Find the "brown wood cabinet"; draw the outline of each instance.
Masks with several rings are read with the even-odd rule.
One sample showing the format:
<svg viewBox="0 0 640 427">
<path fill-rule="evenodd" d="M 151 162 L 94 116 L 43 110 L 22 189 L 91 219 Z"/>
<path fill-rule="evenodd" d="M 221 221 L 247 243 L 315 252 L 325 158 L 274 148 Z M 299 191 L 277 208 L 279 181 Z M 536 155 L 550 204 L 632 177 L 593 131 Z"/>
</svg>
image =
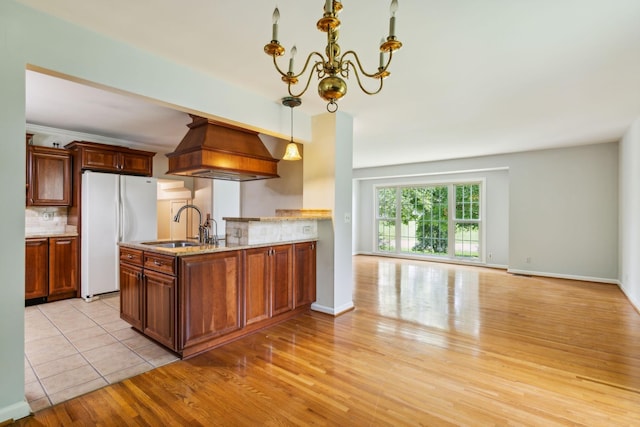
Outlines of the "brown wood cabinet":
<svg viewBox="0 0 640 427">
<path fill-rule="evenodd" d="M 76 159 L 80 170 L 89 170 L 122 174 L 133 175 L 152 176 L 153 157 L 155 153 L 146 151 L 130 149 L 126 147 L 115 146 L 84 141 L 74 141 L 64 147 L 76 152 Z"/>
<path fill-rule="evenodd" d="M 53 237 L 49 238 L 34 238 L 26 239 L 25 254 L 25 299 L 45 298 L 50 301 L 66 298 L 76 297 L 78 287 L 78 252 L 77 237 Z"/>
<path fill-rule="evenodd" d="M 67 150 L 56 148 L 27 145 L 26 183 L 27 187 L 26 206 L 69 206 L 71 202 L 72 187 L 71 170 L 71 153 Z"/>
<path fill-rule="evenodd" d="M 232 250 L 182 256 L 178 257 L 124 246 L 120 247 L 120 284 L 121 318 L 146 335 L 183 356 L 188 357 L 284 320 L 308 309 L 315 298 L 315 242 L 288 244 L 242 250 Z"/>
<path fill-rule="evenodd" d="M 180 351 L 184 350 L 222 335 L 238 330 L 242 327 L 241 318 L 241 301 L 242 255 L 240 251 L 227 251 L 217 253 L 184 257 L 180 257 L 180 298 L 179 315 L 181 327 L 181 336 Z"/>
<path fill-rule="evenodd" d="M 48 277 L 49 259 L 48 252 L 49 246 L 47 238 L 34 238 L 32 239 L 26 239 L 25 250 L 25 299 L 41 298 L 48 296 Z"/>
<path fill-rule="evenodd" d="M 249 325 L 293 309 L 293 256 L 292 245 L 278 245 L 278 246 L 249 249 L 244 251 L 245 289 L 245 324 Z"/>
<path fill-rule="evenodd" d="M 120 294 L 120 317 L 129 323 L 137 330 L 142 331 L 143 327 L 143 260 L 142 262 L 143 252 L 137 250 L 125 248 L 120 248 L 120 268 L 119 272 Z"/>
<path fill-rule="evenodd" d="M 177 281 L 175 274 L 176 257 L 120 247 L 120 268 L 119 272 L 120 284 L 120 317 L 138 330 L 174 351 L 177 349 L 176 303 Z"/>
<path fill-rule="evenodd" d="M 48 300 L 67 298 L 76 296 L 78 285 L 78 239 L 75 237 L 53 237 L 49 239 L 49 293 Z"/>
<path fill-rule="evenodd" d="M 176 277 L 150 270 L 145 269 L 144 274 L 144 309 L 143 332 L 148 336 L 154 339 L 158 342 L 175 351 L 177 342 L 176 311 Z"/>
<path fill-rule="evenodd" d="M 315 302 L 316 296 L 316 242 L 303 242 L 294 244 L 294 258 L 295 262 L 294 269 L 294 307 L 303 306 Z"/>
</svg>

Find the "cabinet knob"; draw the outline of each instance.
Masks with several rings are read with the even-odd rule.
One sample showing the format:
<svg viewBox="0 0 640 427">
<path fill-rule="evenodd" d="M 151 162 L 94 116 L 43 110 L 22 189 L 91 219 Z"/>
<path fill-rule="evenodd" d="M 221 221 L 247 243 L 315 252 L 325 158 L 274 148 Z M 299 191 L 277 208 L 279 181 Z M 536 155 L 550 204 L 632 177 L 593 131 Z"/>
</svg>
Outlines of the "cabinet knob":
<svg viewBox="0 0 640 427">
<path fill-rule="evenodd" d="M 129 259 L 133 259 L 134 258 L 133 255 L 129 254 L 127 254 L 127 258 Z"/>
<path fill-rule="evenodd" d="M 157 266 L 161 266 L 164 264 L 160 261 L 156 260 L 154 260 L 154 264 Z"/>
</svg>

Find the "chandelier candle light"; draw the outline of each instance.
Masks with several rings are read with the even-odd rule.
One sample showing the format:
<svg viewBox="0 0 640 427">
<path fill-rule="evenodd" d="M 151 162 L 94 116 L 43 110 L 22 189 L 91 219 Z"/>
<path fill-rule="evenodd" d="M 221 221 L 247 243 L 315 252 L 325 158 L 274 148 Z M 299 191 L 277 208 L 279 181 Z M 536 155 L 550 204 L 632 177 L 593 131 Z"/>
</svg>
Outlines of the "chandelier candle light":
<svg viewBox="0 0 640 427">
<path fill-rule="evenodd" d="M 297 74 L 294 71 L 294 59 L 297 53 L 295 45 L 291 48 L 288 71 L 284 72 L 278 65 L 276 58 L 285 54 L 285 49 L 278 40 L 278 23 L 280 16 L 277 6 L 273 12 L 272 41 L 264 46 L 265 53 L 272 56 L 275 67 L 288 87 L 289 95 L 294 98 L 300 98 L 307 90 L 314 72 L 319 80 L 318 91 L 321 98 L 328 101 L 327 110 L 332 113 L 338 110 L 337 101 L 347 93 L 347 85 L 343 77 L 348 79 L 351 71 L 355 74 L 359 86 L 364 93 L 371 95 L 379 93 L 382 89 L 384 79 L 390 75 L 388 69 L 394 52 L 402 47 L 402 43 L 398 41 L 395 34 L 396 20 L 395 14 L 398 8 L 398 0 L 392 0 L 390 8 L 391 15 L 389 25 L 389 33 L 386 39 L 382 39 L 379 46 L 380 53 L 378 70 L 373 73 L 367 73 L 363 68 L 359 58 L 355 51 L 350 50 L 341 55 L 341 49 L 337 42 L 339 35 L 340 21 L 337 16 L 342 9 L 342 3 L 337 0 L 325 0 L 323 17 L 317 23 L 318 30 L 327 33 L 327 45 L 325 49 L 326 57 L 316 51 L 309 54 L 301 72 Z M 377 89 L 373 90 L 366 90 L 361 80 L 361 75 L 379 81 Z M 309 74 L 305 86 L 299 93 L 292 92 L 292 86 L 298 84 L 298 79 L 309 70 Z M 310 69 L 310 65 L 313 57 L 317 57 Z"/>
</svg>

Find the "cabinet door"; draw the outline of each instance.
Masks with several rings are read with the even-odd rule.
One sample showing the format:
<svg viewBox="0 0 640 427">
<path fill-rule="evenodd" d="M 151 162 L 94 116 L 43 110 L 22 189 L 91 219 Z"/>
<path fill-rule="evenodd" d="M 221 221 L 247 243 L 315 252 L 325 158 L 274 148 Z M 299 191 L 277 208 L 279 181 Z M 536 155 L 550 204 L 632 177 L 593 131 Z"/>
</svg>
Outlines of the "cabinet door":
<svg viewBox="0 0 640 427">
<path fill-rule="evenodd" d="M 126 174 L 143 175 L 152 176 L 152 158 L 147 155 L 144 155 L 132 153 L 120 153 L 119 162 L 119 167 L 122 173 Z"/>
<path fill-rule="evenodd" d="M 306 242 L 304 243 L 296 243 L 294 246 L 294 295 L 295 307 L 313 303 L 316 298 L 316 242 Z"/>
<path fill-rule="evenodd" d="M 270 269 L 269 267 L 271 248 L 257 248 L 244 251 L 245 285 L 245 325 L 249 325 L 256 322 L 266 319 L 270 317 Z"/>
<path fill-rule="evenodd" d="M 132 325 L 136 329 L 142 331 L 143 310 L 142 285 L 143 271 L 142 267 L 121 262 L 119 274 L 120 290 L 120 317 Z"/>
<path fill-rule="evenodd" d="M 48 296 L 48 239 L 42 238 L 40 239 L 27 239 L 25 245 L 25 299 L 44 297 Z"/>
<path fill-rule="evenodd" d="M 272 304 L 271 317 L 283 313 L 293 309 L 293 250 L 292 245 L 282 245 L 273 247 L 271 251 L 271 286 Z"/>
<path fill-rule="evenodd" d="M 180 308 L 180 324 L 182 325 L 180 350 L 187 347 L 236 330 L 241 329 L 241 251 L 231 251 L 212 254 L 180 257 Z"/>
<path fill-rule="evenodd" d="M 66 238 L 49 238 L 49 300 L 56 296 L 65 297 L 73 296 L 77 291 L 78 262 L 77 237 L 68 237 Z"/>
<path fill-rule="evenodd" d="M 29 146 L 27 150 L 27 206 L 69 206 L 71 203 L 71 155 L 65 150 L 45 147 Z"/>
<path fill-rule="evenodd" d="M 119 172 L 119 160 L 117 151 L 100 149 L 101 148 L 83 148 L 81 151 L 81 168 L 99 171 L 112 172 Z"/>
<path fill-rule="evenodd" d="M 176 327 L 176 278 L 165 274 L 144 270 L 144 290 L 143 330 L 145 334 L 175 351 L 177 342 Z"/>
</svg>

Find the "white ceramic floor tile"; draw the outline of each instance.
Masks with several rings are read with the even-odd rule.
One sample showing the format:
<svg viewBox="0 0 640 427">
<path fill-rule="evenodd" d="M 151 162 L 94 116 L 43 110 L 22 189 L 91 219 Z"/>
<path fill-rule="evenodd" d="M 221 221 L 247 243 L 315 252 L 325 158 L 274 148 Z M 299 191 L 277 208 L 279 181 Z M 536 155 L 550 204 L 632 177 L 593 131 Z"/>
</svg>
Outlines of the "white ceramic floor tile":
<svg viewBox="0 0 640 427">
<path fill-rule="evenodd" d="M 162 347 L 154 343 L 150 344 L 150 345 L 136 349 L 136 353 L 151 364 L 156 367 L 178 360 L 178 357 L 169 351 Z"/>
<path fill-rule="evenodd" d="M 113 372 L 103 376 L 110 384 L 113 384 L 134 376 L 141 374 L 150 370 L 155 367 L 146 362 L 138 364 L 119 371 Z"/>
<path fill-rule="evenodd" d="M 92 364 L 94 364 L 99 361 L 108 358 L 112 358 L 125 357 L 131 353 L 131 350 L 121 343 L 117 342 L 99 348 L 86 351 L 82 353 L 85 358 Z"/>
<path fill-rule="evenodd" d="M 146 362 L 135 353 L 131 351 L 130 353 L 120 355 L 117 357 L 107 358 L 97 361 L 92 364 L 95 369 L 103 376 L 105 376 L 131 367 Z"/>
<path fill-rule="evenodd" d="M 68 370 L 41 380 L 43 386 L 49 396 L 69 388 L 80 385 L 99 378 L 101 377 L 91 365 L 86 365 L 74 369 Z"/>
<path fill-rule="evenodd" d="M 79 353 L 35 366 L 34 370 L 38 378 L 43 379 L 79 368 L 85 366 L 89 366 L 89 364 L 84 357 L 83 358 Z"/>
<path fill-rule="evenodd" d="M 30 365 L 26 364 L 25 367 L 25 381 L 24 379 L 25 384 L 30 382 L 37 381 L 37 377 L 33 369 Z"/>
<path fill-rule="evenodd" d="M 103 325 L 112 323 L 120 320 L 120 313 L 110 308 L 109 311 L 103 313 L 98 316 L 91 316 L 92 320 L 99 325 Z"/>
<path fill-rule="evenodd" d="M 112 332 L 120 330 L 125 329 L 131 328 L 131 325 L 123 320 L 120 319 L 116 320 L 116 321 L 100 325 L 109 332 Z"/>
<path fill-rule="evenodd" d="M 134 350 L 154 344 L 154 342 L 148 338 L 136 332 L 136 335 L 130 338 L 122 340 L 120 341 L 124 344 L 129 348 Z"/>
<path fill-rule="evenodd" d="M 107 385 L 108 384 L 104 378 L 99 378 L 94 380 L 68 388 L 57 393 L 52 394 L 49 396 L 52 403 L 54 405 L 89 392 L 96 390 Z"/>
<path fill-rule="evenodd" d="M 178 359 L 174 355 L 132 329 L 129 324 L 119 318 L 119 296 L 116 294 L 88 303 L 81 299 L 70 299 L 25 308 L 25 385 L 31 410 L 37 411 L 80 395 L 143 373 L 153 368 Z"/>
<path fill-rule="evenodd" d="M 110 334 L 120 341 L 124 341 L 128 339 L 132 338 L 136 336 L 141 336 L 141 334 L 131 328 L 126 328 L 124 329 L 117 330 L 115 331 L 111 331 Z"/>
<path fill-rule="evenodd" d="M 81 329 L 73 331 L 69 331 L 64 334 L 71 343 L 74 343 L 81 340 L 97 336 L 105 333 L 106 331 L 98 325 L 95 325 L 88 328 Z"/>
<path fill-rule="evenodd" d="M 109 334 L 105 332 L 102 334 L 80 340 L 72 341 L 73 345 L 81 352 L 85 352 L 92 349 L 101 348 L 107 345 L 119 342 L 114 337 Z"/>
<path fill-rule="evenodd" d="M 28 402 L 36 400 L 46 396 L 45 392 L 40 382 L 36 380 L 25 384 L 25 397 Z"/>
<path fill-rule="evenodd" d="M 34 413 L 40 410 L 47 408 L 51 406 L 51 404 L 48 397 L 47 398 L 46 396 L 39 399 L 32 401 L 28 402 L 31 410 Z"/>
<path fill-rule="evenodd" d="M 28 358 L 30 363 L 34 367 L 38 365 L 65 357 L 77 353 L 77 351 L 65 337 L 61 335 L 57 336 L 51 337 L 25 343 L 25 353 Z"/>
</svg>

